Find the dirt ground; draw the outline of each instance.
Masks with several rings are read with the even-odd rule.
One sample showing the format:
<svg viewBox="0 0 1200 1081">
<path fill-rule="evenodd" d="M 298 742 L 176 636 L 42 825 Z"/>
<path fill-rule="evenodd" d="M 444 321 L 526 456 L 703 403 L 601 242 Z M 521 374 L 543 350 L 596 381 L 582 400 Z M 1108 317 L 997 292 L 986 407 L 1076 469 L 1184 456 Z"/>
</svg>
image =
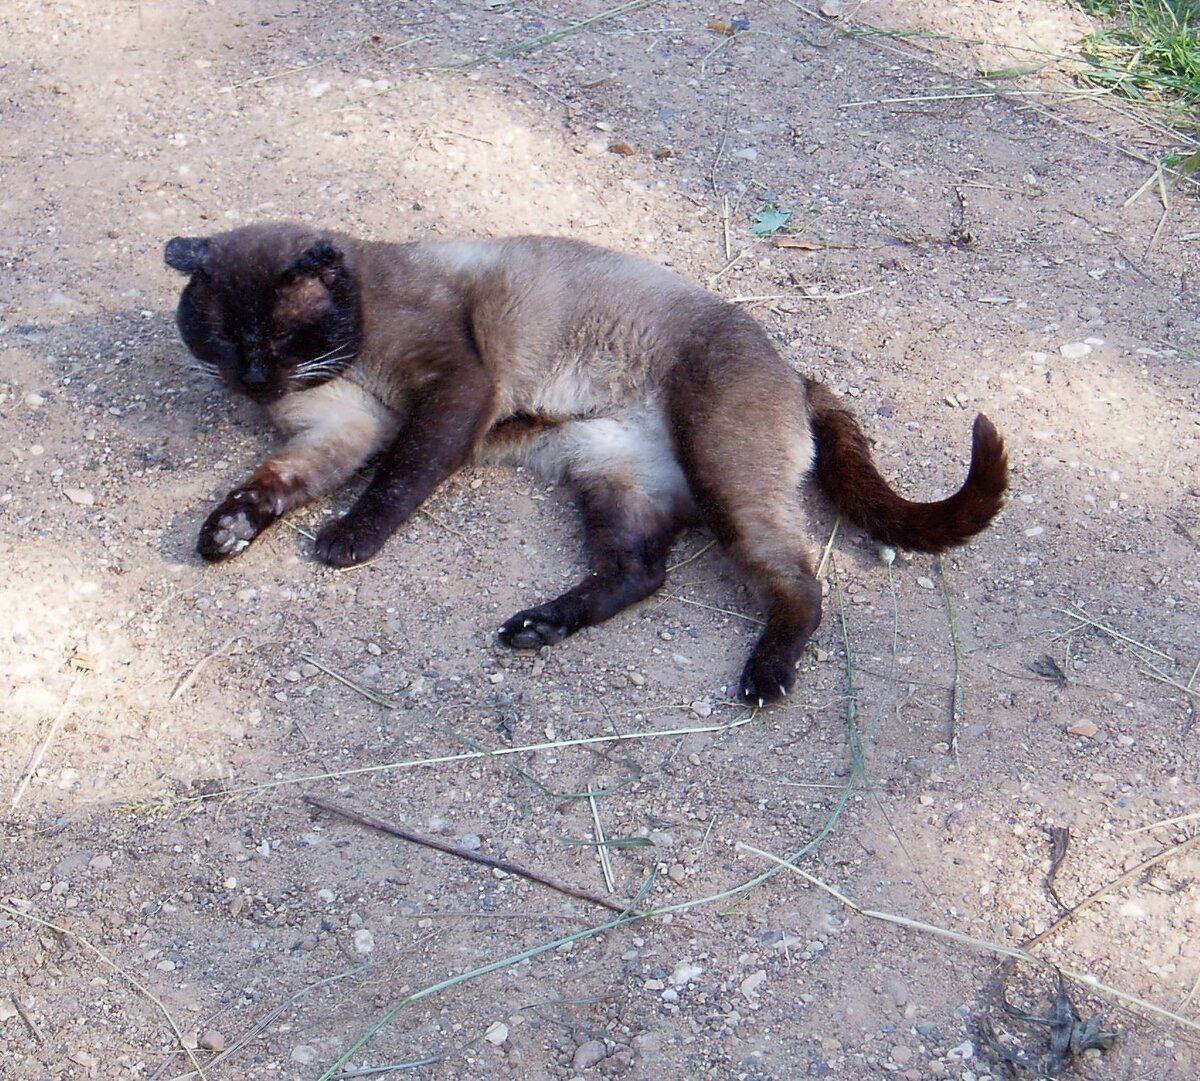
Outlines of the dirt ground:
<svg viewBox="0 0 1200 1081">
<path fill-rule="evenodd" d="M 404 1064 L 423 1078 L 1001 1078 L 984 1019 L 1012 1054 L 1042 1055 L 1048 1030 L 1003 1016 L 997 953 L 857 912 L 789 870 L 725 897 L 773 865 L 740 845 L 787 857 L 861 906 L 1016 948 L 1099 889 L 1133 874 L 1032 947 L 1041 956 L 1186 1020 L 1068 981 L 1075 1008 L 1118 1034 L 1110 1050 L 1079 1048 L 1075 1077 L 1189 1079 L 1200 1075 L 1200 866 L 1195 837 L 1200 641 L 1200 216 L 1194 194 L 1145 186 L 1172 137 L 1069 91 L 1059 74 L 968 85 L 958 77 L 1070 51 L 1087 22 L 1059 2 L 870 4 L 831 23 L 792 3 L 651 3 L 515 55 L 443 70 L 605 10 L 602 3 L 311 3 L 270 0 L 8 0 L 0 9 L 3 132 L 0 255 L 0 692 L 3 696 L 0 1074 L 6 1078 L 355 1078 Z M 825 562 L 827 609 L 788 704 L 753 715 L 730 699 L 760 611 L 706 537 L 686 536 L 661 595 L 538 656 L 504 651 L 494 631 L 512 611 L 555 594 L 582 572 L 578 525 L 568 500 L 518 471 L 472 468 L 448 484 L 369 566 L 339 573 L 314 562 L 304 534 L 353 495 L 296 515 L 227 566 L 202 565 L 193 543 L 206 512 L 261 456 L 271 437 L 258 414 L 189 372 L 171 317 L 181 281 L 161 264 L 166 239 L 282 216 L 386 238 L 546 232 L 584 238 L 660 260 L 756 312 L 792 363 L 853 400 L 885 470 L 903 490 L 927 499 L 962 480 L 974 412 L 991 415 L 1010 445 L 1012 499 L 992 531 L 941 561 L 901 553 L 890 570 L 855 529 L 839 529 Z M 615 913 L 536 883 L 396 839 L 301 801 L 306 794 L 613 899 L 663 912 L 596 933 Z M 1015 1006 L 1046 1015 L 1055 982 L 1022 963 L 1004 984 Z M 749 234 L 752 216 L 768 204 L 791 210 L 786 247 Z M 872 23 L 984 42 L 837 32 Z M 816 555 L 835 524 L 818 501 Z"/>
</svg>

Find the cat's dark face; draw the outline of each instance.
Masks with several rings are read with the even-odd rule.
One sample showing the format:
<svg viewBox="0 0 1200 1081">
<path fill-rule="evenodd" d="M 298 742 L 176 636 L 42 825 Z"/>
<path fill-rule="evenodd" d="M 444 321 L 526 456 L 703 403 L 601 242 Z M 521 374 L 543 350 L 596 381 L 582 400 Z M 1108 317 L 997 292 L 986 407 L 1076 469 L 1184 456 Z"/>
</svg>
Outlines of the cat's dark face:
<svg viewBox="0 0 1200 1081">
<path fill-rule="evenodd" d="M 359 351 L 362 338 L 361 307 L 356 279 L 337 243 L 300 225 L 251 226 L 204 238 L 173 238 L 164 249 L 167 265 L 190 276 L 177 308 L 177 325 L 183 341 L 204 369 L 220 377 L 228 386 L 265 405 L 288 393 L 321 384 L 342 372 Z"/>
</svg>

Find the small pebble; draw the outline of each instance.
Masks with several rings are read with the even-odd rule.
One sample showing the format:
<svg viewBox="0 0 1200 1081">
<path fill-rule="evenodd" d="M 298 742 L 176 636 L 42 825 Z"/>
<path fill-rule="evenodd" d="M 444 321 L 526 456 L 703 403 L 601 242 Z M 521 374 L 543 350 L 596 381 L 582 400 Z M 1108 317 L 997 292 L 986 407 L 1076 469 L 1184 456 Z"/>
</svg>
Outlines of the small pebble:
<svg viewBox="0 0 1200 1081">
<path fill-rule="evenodd" d="M 919 576 L 917 579 L 918 586 L 925 589 L 934 589 L 934 584 L 932 579 L 926 576 Z"/>
<path fill-rule="evenodd" d="M 697 979 L 704 971 L 703 967 L 694 964 L 689 961 L 681 961 L 675 965 L 671 975 L 671 983 L 676 986 L 683 986 Z"/>
<path fill-rule="evenodd" d="M 1092 346 L 1085 342 L 1075 342 L 1060 345 L 1059 349 L 1060 355 L 1067 359 L 1078 359 L 1084 357 L 1092 352 Z"/>
<path fill-rule="evenodd" d="M 766 982 L 767 976 L 766 972 L 762 970 L 758 970 L 743 980 L 740 985 L 740 990 L 742 994 L 749 1002 L 753 1003 L 757 1001 L 757 996 L 763 984 Z"/>
<path fill-rule="evenodd" d="M 602 1061 L 607 1055 L 606 1045 L 600 1040 L 590 1040 L 578 1046 L 572 1060 L 572 1068 L 578 1071 L 586 1070 Z"/>
<path fill-rule="evenodd" d="M 504 1023 L 498 1021 L 491 1024 L 484 1035 L 484 1039 L 493 1045 L 498 1047 L 504 1044 L 508 1038 L 509 1032 L 508 1026 Z"/>
<path fill-rule="evenodd" d="M 1093 722 L 1089 720 L 1083 720 L 1074 723 L 1067 728 L 1067 733 L 1071 735 L 1078 736 L 1089 739 L 1093 738 L 1098 732 L 1098 726 Z"/>
<path fill-rule="evenodd" d="M 370 953 L 374 950 L 375 946 L 373 935 L 368 929 L 362 928 L 354 932 L 353 939 L 355 951 L 359 954 L 365 955 Z"/>
<path fill-rule="evenodd" d="M 290 1058 L 294 1061 L 303 1064 L 311 1064 L 317 1059 L 317 1053 L 315 1049 L 309 1045 L 301 1044 L 292 1049 Z"/>
<path fill-rule="evenodd" d="M 214 1030 L 207 1030 L 201 1034 L 198 1043 L 199 1048 L 212 1052 L 221 1052 L 226 1048 L 227 1042 L 225 1038 L 221 1033 Z"/>
</svg>

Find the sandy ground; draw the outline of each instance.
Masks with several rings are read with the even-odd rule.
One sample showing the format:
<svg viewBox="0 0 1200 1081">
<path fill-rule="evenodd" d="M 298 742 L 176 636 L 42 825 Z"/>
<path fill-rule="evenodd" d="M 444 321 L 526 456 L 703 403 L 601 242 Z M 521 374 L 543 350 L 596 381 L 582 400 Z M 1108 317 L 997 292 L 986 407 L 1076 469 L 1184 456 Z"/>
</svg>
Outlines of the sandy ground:
<svg viewBox="0 0 1200 1081">
<path fill-rule="evenodd" d="M 0 254 L 0 653 L 3 906 L 0 910 L 0 1073 L 6 1078 L 328 1078 L 406 1062 L 423 1078 L 980 1078 L 1004 1076 L 982 1032 L 989 1017 L 1008 1048 L 1037 1057 L 1047 1033 L 1005 1018 L 998 1007 L 999 956 L 857 912 L 789 871 L 722 899 L 771 865 L 741 844 L 785 856 L 861 905 L 1015 948 L 1129 870 L 1135 873 L 1037 944 L 1039 956 L 1180 1015 L 1192 1026 L 1069 982 L 1082 1018 L 1102 1012 L 1118 1040 L 1075 1059 L 1077 1077 L 1191 1079 L 1199 1072 L 1200 893 L 1195 836 L 1200 534 L 1199 216 L 1194 194 L 1171 190 L 1166 217 L 1146 163 L 1173 141 L 1108 107 L 1067 95 L 1057 75 L 971 88 L 956 77 L 1069 50 L 1087 23 L 1059 3 L 866 4 L 857 22 L 936 31 L 987 45 L 844 33 L 792 3 L 734 3 L 717 10 L 666 0 L 468 71 L 437 71 L 602 11 L 604 4 L 183 2 L 8 0 L 0 10 L 3 133 Z M 704 536 L 685 537 L 665 591 L 609 623 L 535 656 L 503 651 L 493 631 L 515 609 L 553 595 L 581 573 L 578 526 L 568 501 L 520 472 L 472 468 L 447 485 L 371 566 L 338 573 L 313 562 L 303 531 L 350 503 L 350 492 L 271 531 L 237 562 L 210 568 L 193 553 L 208 508 L 262 456 L 271 436 L 255 411 L 188 373 L 171 317 L 180 282 L 160 261 L 165 240 L 271 217 L 301 218 L 379 238 L 556 232 L 655 257 L 753 309 L 792 361 L 853 400 L 888 475 L 920 499 L 959 484 L 974 412 L 988 412 L 1010 442 L 1012 500 L 991 532 L 941 562 L 901 554 L 889 570 L 854 529 L 839 529 L 826 563 L 827 611 L 788 704 L 751 716 L 728 696 L 756 629 L 756 603 Z M 595 933 L 614 913 L 536 884 L 390 837 L 302 802 L 307 794 L 615 899 L 671 912 Z M 1014 1005 L 1045 1015 L 1056 984 L 1024 963 L 1006 981 Z M 764 204 L 790 209 L 789 248 L 748 234 Z M 407 996 L 528 950 L 532 956 L 404 1003 Z M 597 824 L 611 845 L 611 896 L 598 861 Z M 823 550 L 834 520 L 820 509 L 811 549 Z M 373 702 L 338 676 L 387 695 Z"/>
</svg>

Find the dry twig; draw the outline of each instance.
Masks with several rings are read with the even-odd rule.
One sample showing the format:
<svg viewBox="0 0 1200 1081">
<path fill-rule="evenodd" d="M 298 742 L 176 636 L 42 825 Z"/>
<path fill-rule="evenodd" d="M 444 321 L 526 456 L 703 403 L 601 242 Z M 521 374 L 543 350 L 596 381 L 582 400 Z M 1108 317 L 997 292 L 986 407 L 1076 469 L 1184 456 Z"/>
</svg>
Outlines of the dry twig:
<svg viewBox="0 0 1200 1081">
<path fill-rule="evenodd" d="M 311 795 L 303 795 L 302 800 L 309 805 L 403 840 L 541 884 L 566 895 L 595 904 L 618 913 L 629 912 L 629 905 L 619 903 L 553 879 L 510 862 L 467 850 L 413 833 L 377 817 L 359 812 Z"/>
</svg>

